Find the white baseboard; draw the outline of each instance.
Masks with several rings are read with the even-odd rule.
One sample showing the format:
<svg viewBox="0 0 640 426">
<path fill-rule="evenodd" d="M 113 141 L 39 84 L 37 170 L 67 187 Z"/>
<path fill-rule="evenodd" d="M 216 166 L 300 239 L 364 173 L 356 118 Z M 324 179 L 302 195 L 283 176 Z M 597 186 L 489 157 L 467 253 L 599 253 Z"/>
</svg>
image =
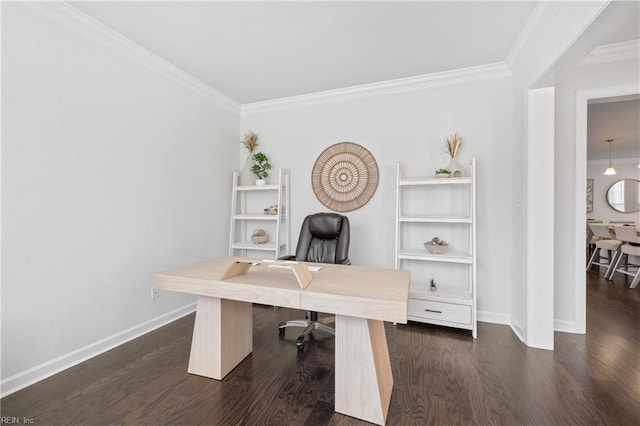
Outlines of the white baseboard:
<svg viewBox="0 0 640 426">
<path fill-rule="evenodd" d="M 522 327 L 513 317 L 510 318 L 510 322 L 509 324 L 514 333 L 515 333 L 522 342 L 526 344 L 525 337 L 524 329 Z"/>
<path fill-rule="evenodd" d="M 511 321 L 510 315 L 484 311 L 477 311 L 477 320 L 481 322 L 494 323 L 498 324 L 509 325 Z"/>
<path fill-rule="evenodd" d="M 492 323 L 508 325 L 523 343 L 525 343 L 524 336 L 524 329 L 509 315 L 483 311 L 478 311 L 478 321 Z M 554 320 L 554 331 L 559 332 L 564 332 L 578 334 L 585 334 L 577 331 L 575 321 Z"/>
<path fill-rule="evenodd" d="M 196 303 L 192 303 L 168 313 L 125 330 L 59 357 L 41 364 L 2 380 L 0 384 L 0 397 L 4 397 L 35 383 L 47 378 L 116 347 L 165 325 L 193 312 L 196 310 Z"/>
<path fill-rule="evenodd" d="M 578 333 L 576 330 L 576 325 L 575 321 L 555 320 L 554 321 L 554 331 L 561 332 L 573 333 L 578 334 L 585 334 L 583 333 Z"/>
</svg>

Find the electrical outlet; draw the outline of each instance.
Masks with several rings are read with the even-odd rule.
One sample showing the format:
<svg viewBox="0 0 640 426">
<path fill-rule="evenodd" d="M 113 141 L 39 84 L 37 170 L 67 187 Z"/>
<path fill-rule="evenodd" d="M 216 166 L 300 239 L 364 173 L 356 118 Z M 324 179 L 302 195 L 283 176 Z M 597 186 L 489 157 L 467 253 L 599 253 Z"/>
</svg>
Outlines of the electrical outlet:
<svg viewBox="0 0 640 426">
<path fill-rule="evenodd" d="M 155 299 L 159 298 L 160 294 L 159 289 L 155 288 L 152 288 L 152 300 Z"/>
</svg>

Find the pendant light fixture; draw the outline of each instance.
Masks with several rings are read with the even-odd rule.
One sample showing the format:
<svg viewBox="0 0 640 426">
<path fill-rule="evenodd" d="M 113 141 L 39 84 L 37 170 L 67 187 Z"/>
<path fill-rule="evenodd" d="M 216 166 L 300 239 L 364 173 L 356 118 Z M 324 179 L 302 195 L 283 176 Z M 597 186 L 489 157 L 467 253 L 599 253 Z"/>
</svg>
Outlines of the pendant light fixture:
<svg viewBox="0 0 640 426">
<path fill-rule="evenodd" d="M 609 143 L 609 167 L 605 170 L 604 175 L 616 175 L 616 172 L 614 168 L 612 167 L 611 162 L 611 146 L 612 142 L 616 139 L 608 139 L 605 141 Z"/>
</svg>

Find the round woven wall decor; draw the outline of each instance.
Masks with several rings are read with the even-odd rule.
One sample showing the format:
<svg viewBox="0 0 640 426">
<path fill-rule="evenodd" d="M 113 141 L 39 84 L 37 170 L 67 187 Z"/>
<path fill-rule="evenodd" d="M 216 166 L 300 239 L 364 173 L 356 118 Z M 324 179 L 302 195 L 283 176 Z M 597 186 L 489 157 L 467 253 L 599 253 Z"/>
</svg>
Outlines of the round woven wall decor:
<svg viewBox="0 0 640 426">
<path fill-rule="evenodd" d="M 379 177 L 378 167 L 374 157 L 367 149 L 360 145 L 349 142 L 342 142 L 330 146 L 321 153 L 315 163 L 312 172 L 312 187 L 317 198 L 325 207 L 338 212 L 345 212 L 357 209 L 366 204 L 374 194 L 377 188 Z"/>
</svg>

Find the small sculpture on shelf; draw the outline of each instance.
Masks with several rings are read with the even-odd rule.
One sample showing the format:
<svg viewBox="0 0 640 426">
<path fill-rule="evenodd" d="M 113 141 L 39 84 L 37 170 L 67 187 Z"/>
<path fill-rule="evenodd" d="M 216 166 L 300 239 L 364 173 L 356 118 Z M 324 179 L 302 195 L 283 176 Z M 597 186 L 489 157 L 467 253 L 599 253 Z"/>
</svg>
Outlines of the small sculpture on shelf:
<svg viewBox="0 0 640 426">
<path fill-rule="evenodd" d="M 434 279 L 432 277 L 430 280 L 430 291 L 435 292 L 437 289 L 437 287 Z"/>
<path fill-rule="evenodd" d="M 424 245 L 427 250 L 428 251 L 433 254 L 442 254 L 446 252 L 448 248 L 448 244 L 445 240 L 440 240 L 437 236 L 432 238 L 429 242 L 425 242 Z"/>
<path fill-rule="evenodd" d="M 266 231 L 262 229 L 255 229 L 251 237 L 252 242 L 255 244 L 262 244 L 267 242 L 268 238 Z"/>
<path fill-rule="evenodd" d="M 278 205 L 272 205 L 267 208 L 264 209 L 264 214 L 267 215 L 277 215 L 278 213 Z"/>
</svg>

